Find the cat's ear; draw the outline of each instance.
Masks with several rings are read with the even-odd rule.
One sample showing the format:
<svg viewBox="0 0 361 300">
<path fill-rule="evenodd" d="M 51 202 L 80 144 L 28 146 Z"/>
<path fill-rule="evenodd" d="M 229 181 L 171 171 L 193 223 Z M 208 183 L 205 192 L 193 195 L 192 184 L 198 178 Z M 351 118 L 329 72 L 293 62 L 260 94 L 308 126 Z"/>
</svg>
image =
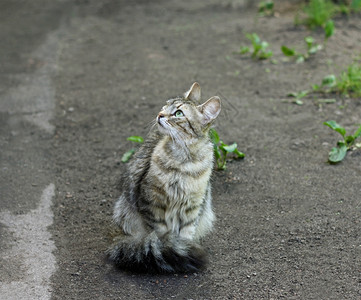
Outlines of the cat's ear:
<svg viewBox="0 0 361 300">
<path fill-rule="evenodd" d="M 194 101 L 195 102 L 199 102 L 201 97 L 201 90 L 200 85 L 196 82 L 195 82 L 188 91 L 184 94 L 184 98 L 190 100 Z"/>
<path fill-rule="evenodd" d="M 221 101 L 219 97 L 215 96 L 211 97 L 211 98 L 201 105 L 197 106 L 197 109 L 201 112 L 203 116 L 203 120 L 202 121 L 203 125 L 206 125 L 210 123 L 217 118 L 221 110 Z"/>
</svg>

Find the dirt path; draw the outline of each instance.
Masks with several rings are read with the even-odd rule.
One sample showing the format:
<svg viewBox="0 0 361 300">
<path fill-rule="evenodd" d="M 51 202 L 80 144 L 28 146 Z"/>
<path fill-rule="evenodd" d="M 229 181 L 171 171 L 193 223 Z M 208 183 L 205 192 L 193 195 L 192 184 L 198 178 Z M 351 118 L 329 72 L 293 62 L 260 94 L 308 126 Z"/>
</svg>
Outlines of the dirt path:
<svg viewBox="0 0 361 300">
<path fill-rule="evenodd" d="M 51 154 L 55 175 L 54 223 L 50 229 L 56 246 L 57 272 L 52 276 L 53 299 L 352 299 L 361 298 L 361 196 L 361 151 L 354 151 L 339 165 L 332 166 L 326 163 L 328 150 L 336 143 L 338 136 L 321 123 L 333 118 L 352 131 L 361 120 L 361 99 L 338 100 L 335 104 L 317 106 L 317 96 L 304 99 L 304 106 L 283 102 L 288 93 L 309 88 L 311 84 L 320 82 L 324 76 L 344 69 L 361 50 L 361 20 L 359 16 L 336 20 L 337 31 L 328 43 L 328 47 L 303 64 L 282 61 L 281 44 L 303 48 L 303 38 L 311 33 L 293 25 L 294 7 L 283 2 L 279 17 L 255 19 L 255 11 L 237 1 L 133 1 L 84 1 L 72 5 L 62 25 L 65 33 L 59 52 L 57 74 L 55 79 L 56 101 L 55 134 L 51 141 Z M 240 150 L 246 153 L 246 160 L 229 162 L 226 172 L 215 172 L 213 179 L 214 206 L 217 217 L 216 231 L 203 242 L 211 255 L 208 270 L 201 274 L 160 276 L 137 275 L 121 272 L 103 260 L 105 250 L 112 240 L 109 233 L 113 205 L 119 193 L 115 185 L 125 166 L 120 161 L 122 155 L 130 146 L 125 139 L 130 135 L 147 135 L 149 124 L 169 97 L 183 93 L 196 80 L 202 85 L 204 100 L 216 94 L 223 98 L 223 110 L 216 128 L 225 142 L 237 142 Z M 248 42 L 243 35 L 247 32 L 255 32 L 270 43 L 277 65 L 267 61 L 256 61 L 233 53 Z M 312 35 L 321 42 L 323 37 L 320 31 Z"/>
</svg>

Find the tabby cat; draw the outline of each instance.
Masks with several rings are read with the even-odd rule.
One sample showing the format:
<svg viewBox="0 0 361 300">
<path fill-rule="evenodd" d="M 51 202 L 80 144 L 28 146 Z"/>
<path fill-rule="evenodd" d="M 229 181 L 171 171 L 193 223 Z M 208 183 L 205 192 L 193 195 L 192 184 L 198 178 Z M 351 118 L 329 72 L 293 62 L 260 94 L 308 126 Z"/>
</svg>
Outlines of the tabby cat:
<svg viewBox="0 0 361 300">
<path fill-rule="evenodd" d="M 118 266 L 132 271 L 151 272 L 195 272 L 204 268 L 206 261 L 206 253 L 199 244 L 200 239 L 211 231 L 214 218 L 211 202 L 211 193 L 210 178 L 213 165 L 213 146 L 208 136 L 209 128 L 220 112 L 221 106 L 219 97 L 212 97 L 203 104 L 199 106 L 201 91 L 198 83 L 194 83 L 190 89 L 183 96 L 168 100 L 156 118 L 157 128 L 146 140 L 129 166 L 128 172 L 125 177 L 124 190 L 115 206 L 113 219 L 116 225 L 120 228 L 121 234 L 114 239 L 114 243 L 107 253 L 110 259 Z"/>
</svg>

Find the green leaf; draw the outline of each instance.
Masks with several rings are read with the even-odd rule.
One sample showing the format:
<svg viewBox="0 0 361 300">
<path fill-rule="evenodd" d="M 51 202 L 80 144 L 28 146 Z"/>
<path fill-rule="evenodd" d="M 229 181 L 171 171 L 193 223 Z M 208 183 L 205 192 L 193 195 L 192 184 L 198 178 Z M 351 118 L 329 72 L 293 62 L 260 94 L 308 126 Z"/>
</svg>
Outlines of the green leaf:
<svg viewBox="0 0 361 300">
<path fill-rule="evenodd" d="M 261 52 L 259 56 L 260 59 L 268 59 L 268 58 L 273 56 L 273 52 L 271 51 L 267 51 L 269 52 Z"/>
<path fill-rule="evenodd" d="M 296 63 L 303 63 L 305 60 L 305 56 L 303 55 L 299 55 L 297 59 L 296 58 Z"/>
<path fill-rule="evenodd" d="M 329 161 L 332 163 L 336 163 L 342 161 L 346 155 L 347 151 L 347 146 L 343 143 L 337 147 L 333 147 L 329 153 Z"/>
<path fill-rule="evenodd" d="M 264 50 L 269 46 L 269 43 L 265 41 L 262 41 L 261 44 L 261 49 Z"/>
<path fill-rule="evenodd" d="M 317 102 L 319 103 L 323 103 L 327 104 L 336 103 L 336 99 L 332 98 L 328 99 L 318 99 Z"/>
<path fill-rule="evenodd" d="M 332 74 L 332 75 L 325 76 L 322 81 L 322 85 L 325 86 L 330 87 L 334 87 L 336 84 L 336 76 Z"/>
<path fill-rule="evenodd" d="M 308 95 L 309 91 L 308 90 L 304 90 L 304 91 L 299 92 L 297 96 L 298 99 L 302 98 Z"/>
<path fill-rule="evenodd" d="M 258 6 L 258 12 L 261 13 L 268 11 L 271 11 L 273 9 L 274 5 L 273 1 L 261 1 Z"/>
<path fill-rule="evenodd" d="M 292 92 L 287 95 L 287 96 L 292 97 L 296 97 L 294 98 L 300 99 L 308 95 L 309 91 L 307 90 L 303 90 L 305 91 L 297 92 Z"/>
<path fill-rule="evenodd" d="M 274 2 L 272 1 L 267 1 L 266 4 L 266 9 L 271 10 L 272 10 L 274 6 Z"/>
<path fill-rule="evenodd" d="M 296 101 L 295 99 L 295 104 L 299 105 L 299 106 L 303 105 L 303 101 L 298 99 Z"/>
<path fill-rule="evenodd" d="M 214 154 L 217 161 L 221 158 L 221 154 L 217 145 L 214 145 Z"/>
<path fill-rule="evenodd" d="M 222 144 L 220 147 L 221 149 L 229 153 L 230 153 L 234 152 L 237 147 L 237 145 L 238 144 L 234 143 L 231 145 Z"/>
<path fill-rule="evenodd" d="M 307 36 L 306 38 L 305 36 L 305 41 L 309 49 L 310 47 L 311 49 L 311 47 L 314 42 L 314 41 L 313 37 L 309 36 Z"/>
<path fill-rule="evenodd" d="M 351 146 L 353 143 L 355 139 L 354 136 L 348 135 L 350 136 L 346 136 L 344 140 L 345 140 L 347 146 Z"/>
<path fill-rule="evenodd" d="M 281 49 L 284 55 L 287 56 L 294 56 L 296 53 L 294 49 L 289 48 L 286 46 L 281 46 Z"/>
<path fill-rule="evenodd" d="M 334 31 L 334 22 L 332 20 L 328 20 L 325 25 L 325 29 L 324 27 L 325 33 L 325 38 L 326 40 L 333 35 Z"/>
<path fill-rule="evenodd" d="M 320 86 L 316 84 L 312 85 L 313 92 L 314 91 L 318 91 L 320 88 Z"/>
<path fill-rule="evenodd" d="M 286 95 L 289 97 L 293 97 L 297 98 L 298 97 L 298 93 L 296 92 L 292 92 Z"/>
<path fill-rule="evenodd" d="M 350 6 L 352 10 L 357 11 L 361 9 L 361 0 L 354 0 L 352 1 Z"/>
<path fill-rule="evenodd" d="M 260 44 L 261 42 L 259 37 L 256 33 L 248 34 L 250 33 L 246 34 L 246 38 L 247 38 L 251 41 L 253 46 L 255 49 L 255 51 L 258 51 L 260 48 Z"/>
<path fill-rule="evenodd" d="M 315 45 L 311 47 L 310 48 L 308 51 L 309 54 L 314 54 L 318 51 L 322 49 L 322 46 L 320 45 Z"/>
<path fill-rule="evenodd" d="M 236 149 L 232 152 L 235 153 L 238 157 L 239 158 L 244 158 L 245 156 L 246 155 L 242 152 L 241 152 L 237 149 Z"/>
<path fill-rule="evenodd" d="M 215 144 L 215 145 L 219 143 L 220 139 L 218 134 L 216 130 L 212 128 L 209 131 L 209 136 L 213 144 Z"/>
<path fill-rule="evenodd" d="M 139 136 L 131 136 L 126 139 L 133 142 L 141 143 L 145 142 L 144 141 L 143 137 Z"/>
<path fill-rule="evenodd" d="M 245 54 L 250 52 L 250 48 L 246 46 L 242 46 L 240 50 L 240 54 Z"/>
<path fill-rule="evenodd" d="M 131 157 L 132 157 L 135 152 L 135 149 L 130 149 L 132 150 L 129 150 L 125 153 L 123 155 L 121 161 L 124 163 L 128 162 Z"/>
<path fill-rule="evenodd" d="M 339 133 L 344 137 L 346 133 L 346 131 L 343 127 L 336 123 L 336 121 L 332 120 L 328 121 L 323 123 L 323 124 L 338 132 Z"/>
<path fill-rule="evenodd" d="M 252 54 L 252 57 L 255 58 L 256 58 L 258 53 L 261 49 L 261 45 L 257 44 L 258 45 L 254 45 L 254 50 Z"/>
<path fill-rule="evenodd" d="M 335 12 L 335 6 L 332 1 L 326 0 L 310 0 L 309 2 L 308 0 L 308 5 L 304 7 L 304 11 L 307 15 L 308 16 L 305 21 L 311 28 L 314 28 L 318 26 L 324 26 L 324 25 L 328 20 L 332 18 L 332 17 Z"/>
<path fill-rule="evenodd" d="M 223 147 L 228 145 L 224 144 L 222 141 L 220 142 L 221 144 L 219 147 L 219 151 L 220 149 L 223 156 L 224 161 L 225 160 L 227 155 L 227 152 Z"/>
<path fill-rule="evenodd" d="M 358 129 L 356 131 L 353 136 L 354 138 L 355 139 L 361 136 L 361 124 Z"/>
</svg>

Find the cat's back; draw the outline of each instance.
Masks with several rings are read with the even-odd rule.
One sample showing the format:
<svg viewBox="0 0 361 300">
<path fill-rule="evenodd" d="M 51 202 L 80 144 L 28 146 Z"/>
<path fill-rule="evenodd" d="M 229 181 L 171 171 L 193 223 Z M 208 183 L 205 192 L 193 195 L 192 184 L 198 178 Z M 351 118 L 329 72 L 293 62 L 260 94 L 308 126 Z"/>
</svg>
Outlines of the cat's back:
<svg viewBox="0 0 361 300">
<path fill-rule="evenodd" d="M 154 130 L 146 137 L 144 144 L 140 148 L 135 155 L 134 159 L 130 162 L 128 166 L 128 170 L 126 174 L 127 178 L 135 182 L 141 181 L 149 169 L 152 156 L 155 148 L 159 142 L 161 140 L 162 136 L 158 130 Z"/>
</svg>

